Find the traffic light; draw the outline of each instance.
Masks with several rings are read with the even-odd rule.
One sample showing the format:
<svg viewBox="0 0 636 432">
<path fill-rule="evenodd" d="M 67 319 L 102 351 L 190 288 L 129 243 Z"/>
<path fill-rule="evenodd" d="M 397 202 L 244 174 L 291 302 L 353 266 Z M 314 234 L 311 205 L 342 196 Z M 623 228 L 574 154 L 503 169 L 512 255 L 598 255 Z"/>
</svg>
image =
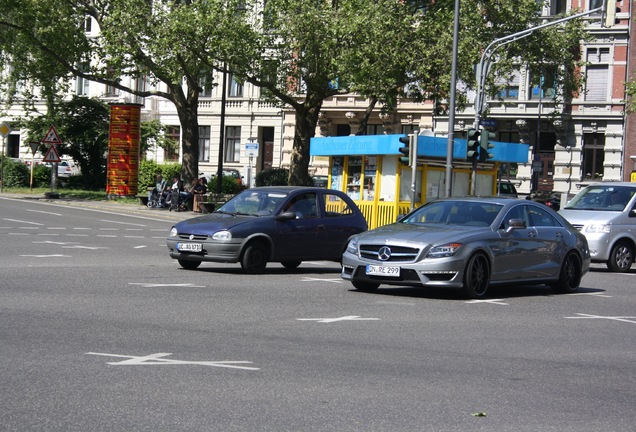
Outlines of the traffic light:
<svg viewBox="0 0 636 432">
<path fill-rule="evenodd" d="M 406 156 L 399 157 L 400 163 L 407 166 L 411 165 L 411 140 L 410 136 L 403 136 L 398 139 L 404 145 L 397 150 Z"/>
<path fill-rule="evenodd" d="M 480 134 L 479 130 L 473 129 L 469 129 L 467 132 L 467 159 L 473 161 L 477 161 L 479 157 L 479 150 L 480 144 L 479 140 Z"/>
<path fill-rule="evenodd" d="M 488 159 L 493 159 L 494 155 L 488 151 L 496 146 L 490 141 L 495 139 L 495 133 L 484 130 L 481 134 L 479 143 L 481 148 L 479 154 L 479 161 L 484 162 L 488 160 Z"/>
<path fill-rule="evenodd" d="M 607 28 L 613 27 L 616 23 L 616 12 L 620 12 L 620 8 L 616 6 L 617 0 L 605 0 L 605 10 L 603 11 L 604 19 L 603 25 Z"/>
</svg>

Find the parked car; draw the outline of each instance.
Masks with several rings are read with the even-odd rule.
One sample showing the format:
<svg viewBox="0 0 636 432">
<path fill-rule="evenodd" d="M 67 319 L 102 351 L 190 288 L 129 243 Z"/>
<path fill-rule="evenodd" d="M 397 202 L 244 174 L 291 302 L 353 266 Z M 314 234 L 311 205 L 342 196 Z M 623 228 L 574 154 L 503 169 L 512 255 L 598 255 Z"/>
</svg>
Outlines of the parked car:
<svg viewBox="0 0 636 432">
<path fill-rule="evenodd" d="M 305 260 L 322 260 L 339 261 L 349 238 L 367 229 L 367 222 L 357 206 L 347 195 L 339 191 L 312 187 L 274 186 L 248 189 L 233 198 L 213 213 L 177 223 L 171 230 L 167 242 L 170 256 L 186 269 L 197 269 L 202 262 L 240 263 L 246 273 L 262 273 L 268 262 L 279 262 L 288 269 L 296 268 Z"/>
<path fill-rule="evenodd" d="M 512 182 L 508 181 L 499 181 L 497 184 L 498 189 L 497 191 L 497 195 L 500 196 L 506 196 L 516 198 L 518 197 L 518 193 L 515 186 Z"/>
<path fill-rule="evenodd" d="M 78 169 L 75 168 L 75 163 L 71 161 L 68 161 L 64 160 L 60 162 L 59 162 L 57 167 L 58 173 L 58 177 L 69 177 L 78 173 Z"/>
<path fill-rule="evenodd" d="M 603 182 L 589 185 L 580 191 L 559 213 L 564 217 L 586 236 L 589 244 L 592 262 L 605 263 L 610 270 L 616 272 L 628 272 L 634 261 L 634 256 L 636 249 L 636 183 Z"/>
<path fill-rule="evenodd" d="M 560 208 L 560 203 L 561 199 L 558 193 L 549 191 L 535 191 L 526 197 L 526 199 L 532 200 L 543 204 L 551 208 L 557 212 Z"/>
<path fill-rule="evenodd" d="M 500 197 L 469 197 L 436 200 L 422 206 L 395 223 L 356 235 L 349 242 L 342 258 L 342 278 L 351 281 L 354 287 L 363 291 L 375 290 L 382 284 L 404 286 L 449 288 L 460 289 L 467 298 L 482 298 L 490 285 L 507 285 L 512 283 L 545 284 L 560 292 L 574 292 L 590 266 L 590 257 L 585 237 L 554 211 L 540 204 L 531 201 Z"/>
</svg>

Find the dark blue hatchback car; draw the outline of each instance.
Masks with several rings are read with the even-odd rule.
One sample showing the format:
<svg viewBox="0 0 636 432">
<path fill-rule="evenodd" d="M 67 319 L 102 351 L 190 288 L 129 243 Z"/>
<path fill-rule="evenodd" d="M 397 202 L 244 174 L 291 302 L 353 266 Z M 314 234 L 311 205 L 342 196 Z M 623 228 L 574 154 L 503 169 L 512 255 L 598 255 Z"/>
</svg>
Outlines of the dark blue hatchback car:
<svg viewBox="0 0 636 432">
<path fill-rule="evenodd" d="M 288 269 L 296 268 L 305 260 L 326 260 L 339 262 L 349 238 L 366 230 L 367 222 L 357 206 L 347 195 L 339 191 L 313 187 L 282 186 L 253 188 L 244 191 L 212 213 L 177 223 L 171 230 L 167 242 L 170 256 L 186 269 L 197 269 L 202 261 L 232 263 L 240 262 L 244 272 L 259 273 L 263 272 L 268 262 L 279 262 Z"/>
</svg>

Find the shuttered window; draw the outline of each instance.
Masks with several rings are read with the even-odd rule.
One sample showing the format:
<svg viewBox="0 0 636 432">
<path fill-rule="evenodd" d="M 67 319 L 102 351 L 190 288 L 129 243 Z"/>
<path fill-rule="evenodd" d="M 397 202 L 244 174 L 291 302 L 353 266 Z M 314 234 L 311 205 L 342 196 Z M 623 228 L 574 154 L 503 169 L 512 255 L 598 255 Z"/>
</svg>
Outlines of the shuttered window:
<svg viewBox="0 0 636 432">
<path fill-rule="evenodd" d="M 585 101 L 605 101 L 608 97 L 608 66 L 604 65 L 589 65 L 586 70 L 586 90 Z"/>
</svg>

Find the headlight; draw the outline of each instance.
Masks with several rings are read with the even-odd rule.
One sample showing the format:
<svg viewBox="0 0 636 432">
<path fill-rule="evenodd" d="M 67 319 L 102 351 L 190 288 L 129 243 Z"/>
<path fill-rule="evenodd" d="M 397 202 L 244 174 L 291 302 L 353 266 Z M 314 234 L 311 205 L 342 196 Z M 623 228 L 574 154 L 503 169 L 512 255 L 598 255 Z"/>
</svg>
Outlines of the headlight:
<svg viewBox="0 0 636 432">
<path fill-rule="evenodd" d="M 611 231 L 611 225 L 607 224 L 591 224 L 586 227 L 585 232 L 590 233 L 610 233 Z"/>
<path fill-rule="evenodd" d="M 232 239 L 232 234 L 228 231 L 218 231 L 212 235 L 212 239 L 215 240 L 223 241 L 227 241 Z"/>
<path fill-rule="evenodd" d="M 427 254 L 426 258 L 437 258 L 448 257 L 452 256 L 461 248 L 462 244 L 460 243 L 448 243 L 448 244 L 432 247 Z"/>
<path fill-rule="evenodd" d="M 347 246 L 347 252 L 348 252 L 352 254 L 357 255 L 358 251 L 357 246 L 358 241 L 357 238 L 354 238 L 350 240 Z"/>
<path fill-rule="evenodd" d="M 177 227 L 172 227 L 169 234 L 170 237 L 176 237 L 178 236 L 178 232 L 176 228 Z"/>
</svg>

